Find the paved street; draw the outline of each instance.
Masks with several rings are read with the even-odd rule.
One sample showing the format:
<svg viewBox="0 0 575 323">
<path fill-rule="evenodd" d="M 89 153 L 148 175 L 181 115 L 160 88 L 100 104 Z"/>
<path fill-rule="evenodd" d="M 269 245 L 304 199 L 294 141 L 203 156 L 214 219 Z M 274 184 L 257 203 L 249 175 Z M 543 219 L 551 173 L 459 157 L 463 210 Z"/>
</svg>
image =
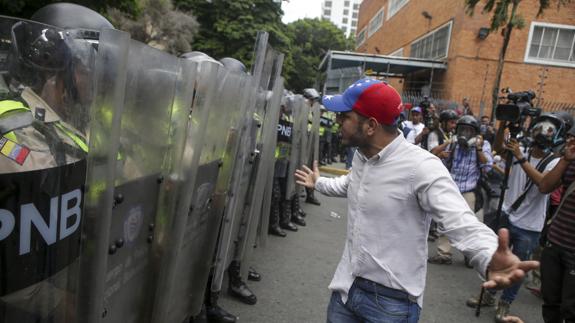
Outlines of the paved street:
<svg viewBox="0 0 575 323">
<path fill-rule="evenodd" d="M 342 252 L 346 230 L 346 199 L 330 198 L 316 194 L 322 203 L 319 207 L 303 203 L 307 216 L 306 220 L 308 225 L 295 233 L 290 232 L 286 238 L 270 236 L 267 247 L 256 250 L 255 255 L 260 258 L 255 267 L 263 276 L 262 281 L 248 283 L 258 297 L 258 303 L 252 306 L 241 303 L 224 294 L 220 302 L 222 306 L 239 317 L 241 322 L 259 323 L 280 322 L 325 322 L 329 292 L 327 288 Z M 465 299 L 479 292 L 480 281 L 475 271 L 464 266 L 462 254 L 457 254 L 455 263 L 450 266 L 429 265 L 428 270 L 426 294 L 420 322 L 427 323 L 462 322 L 493 322 L 494 308 L 483 308 L 481 318 L 474 317 L 474 310 L 465 306 Z M 511 308 L 512 313 L 520 316 L 528 323 L 541 321 L 541 301 L 522 287 L 518 298 Z M 430 253 L 435 252 L 435 244 L 430 244 Z"/>
</svg>

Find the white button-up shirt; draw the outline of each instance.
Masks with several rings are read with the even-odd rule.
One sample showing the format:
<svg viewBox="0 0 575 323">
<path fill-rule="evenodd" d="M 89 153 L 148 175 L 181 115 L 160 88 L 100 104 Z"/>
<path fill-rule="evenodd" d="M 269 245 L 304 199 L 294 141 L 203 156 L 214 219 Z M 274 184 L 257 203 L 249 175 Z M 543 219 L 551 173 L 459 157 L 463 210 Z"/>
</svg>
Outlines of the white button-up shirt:
<svg viewBox="0 0 575 323">
<path fill-rule="evenodd" d="M 357 151 L 354 157 L 351 173 L 337 178 L 319 178 L 314 188 L 327 196 L 348 197 L 348 215 L 347 238 L 342 256 L 329 289 L 340 292 L 344 303 L 355 277 L 365 278 L 388 287 L 405 291 L 422 307 L 427 265 L 427 238 L 431 217 L 439 224 L 453 245 L 471 259 L 472 265 L 481 273 L 485 273 L 492 256 L 497 248 L 497 237 L 492 230 L 478 221 L 462 196 L 442 162 L 435 156 L 417 146 L 410 144 L 400 135 L 376 155 L 369 159 Z"/>
</svg>

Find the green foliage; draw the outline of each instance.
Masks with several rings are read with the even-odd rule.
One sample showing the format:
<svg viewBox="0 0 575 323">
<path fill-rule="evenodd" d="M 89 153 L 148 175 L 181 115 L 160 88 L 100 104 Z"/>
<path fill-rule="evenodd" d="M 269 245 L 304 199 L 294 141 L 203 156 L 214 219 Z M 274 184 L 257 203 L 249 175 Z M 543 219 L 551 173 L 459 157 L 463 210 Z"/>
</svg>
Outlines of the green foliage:
<svg viewBox="0 0 575 323">
<path fill-rule="evenodd" d="M 5 15 L 29 19 L 32 16 L 34 12 L 48 4 L 62 1 L 54 0 L 0 0 L 0 12 Z M 66 2 L 74 3 L 82 5 L 92 9 L 103 14 L 108 7 L 115 8 L 131 15 L 137 15 L 139 8 L 137 4 L 137 0 L 67 0 Z"/>
<path fill-rule="evenodd" d="M 317 67 L 326 53 L 330 50 L 348 50 L 353 48 L 353 38 L 346 38 L 344 33 L 336 26 L 327 20 L 313 19 L 305 18 L 288 24 L 288 32 L 292 42 L 290 50 L 293 60 L 294 68 L 290 72 L 286 74 L 287 84 L 289 88 L 297 92 L 301 92 L 304 88 L 313 87 L 318 74 Z"/>
<path fill-rule="evenodd" d="M 232 57 L 242 61 L 250 67 L 255 42 L 258 31 L 265 31 L 269 33 L 270 44 L 277 50 L 286 54 L 284 71 L 291 66 L 291 58 L 289 54 L 289 48 L 290 40 L 286 33 L 286 27 L 281 21 L 282 11 L 279 3 L 268 0 L 213 0 L 209 2 L 205 0 L 175 0 L 174 4 L 178 9 L 193 12 L 200 25 L 200 30 L 192 45 L 193 50 L 201 51 L 217 59 L 225 57 Z"/>
<path fill-rule="evenodd" d="M 509 10 L 510 5 L 514 4 L 518 5 L 523 0 L 488 0 L 482 10 L 482 14 L 492 13 L 491 26 L 490 25 L 491 31 L 495 31 L 502 27 L 509 25 L 515 28 L 522 29 L 525 25 L 525 21 L 521 16 L 515 15 L 512 16 Z M 465 0 L 466 12 L 472 16 L 477 5 L 482 0 Z M 542 15 L 545 10 L 551 6 L 551 0 L 539 0 L 539 8 L 537 16 Z M 556 0 L 558 10 L 562 6 L 572 1 L 570 0 Z"/>
<path fill-rule="evenodd" d="M 129 15 L 115 8 L 108 9 L 108 16 L 116 28 L 129 32 L 132 38 L 159 49 L 165 50 L 173 54 L 178 55 L 190 51 L 194 37 L 198 31 L 199 25 L 192 13 L 175 10 L 170 0 L 144 0 L 142 3 L 141 13 L 137 15 L 137 19 L 132 19 Z"/>
</svg>

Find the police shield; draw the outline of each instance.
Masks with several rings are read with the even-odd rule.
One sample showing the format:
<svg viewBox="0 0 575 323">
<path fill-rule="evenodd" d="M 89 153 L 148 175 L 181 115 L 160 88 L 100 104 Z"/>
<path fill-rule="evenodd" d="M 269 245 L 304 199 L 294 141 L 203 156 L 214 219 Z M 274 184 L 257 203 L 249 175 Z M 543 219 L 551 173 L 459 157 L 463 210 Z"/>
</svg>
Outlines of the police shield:
<svg viewBox="0 0 575 323">
<path fill-rule="evenodd" d="M 0 199 L 0 249 L 3 255 L 0 260 L 0 322 L 73 322 L 77 321 L 78 281 L 81 229 L 83 224 L 85 187 L 91 117 L 99 108 L 93 105 L 93 78 L 98 68 L 96 63 L 99 53 L 93 44 L 97 39 L 87 40 L 77 33 L 41 24 L 0 16 L 0 185 L 2 192 Z"/>
<path fill-rule="evenodd" d="M 270 47 L 267 52 L 265 69 L 266 73 L 262 75 L 257 97 L 255 115 L 263 122 L 256 138 L 256 148 L 259 152 L 257 162 L 251 173 L 248 193 L 246 197 L 246 203 L 245 214 L 249 216 L 245 228 L 245 235 L 239 244 L 239 258 L 245 261 L 249 260 L 254 249 L 258 235 L 258 228 L 262 227 L 267 228 L 269 217 L 269 204 L 267 204 L 268 210 L 263 210 L 265 201 L 271 199 L 271 180 L 273 180 L 273 173 L 274 155 L 277 133 L 277 121 L 279 117 L 279 112 L 281 97 L 283 93 L 283 80 L 280 75 L 283 63 L 283 56 Z M 242 277 L 247 278 L 249 266 L 242 266 Z M 267 236 L 267 230 L 263 230 L 264 234 L 259 236 Z"/>
<path fill-rule="evenodd" d="M 250 183 L 252 179 L 252 174 L 259 161 L 259 151 L 255 146 L 263 124 L 263 114 L 267 92 L 267 87 L 260 87 L 261 82 L 269 83 L 272 67 L 265 65 L 273 63 L 268 54 L 268 34 L 259 32 L 254 53 L 254 63 L 252 67 L 252 76 L 249 86 L 244 87 L 243 91 L 245 99 L 242 104 L 245 104 L 245 110 L 244 117 L 239 120 L 240 143 L 236 153 L 236 161 L 232 171 L 227 202 L 225 208 L 223 221 L 215 259 L 214 276 L 211 287 L 212 291 L 220 292 L 225 271 L 233 261 L 238 264 L 242 261 L 242 253 L 243 247 L 247 242 L 247 233 L 251 219 L 251 215 L 248 206 L 251 201 L 248 197 L 253 187 Z"/>
<path fill-rule="evenodd" d="M 124 42 L 128 42 L 128 47 L 124 54 L 129 60 L 125 61 L 126 73 L 115 76 L 125 80 L 123 94 L 111 99 L 121 102 L 122 108 L 121 114 L 113 115 L 109 133 L 104 133 L 106 127 L 99 128 L 96 134 L 103 137 L 113 135 L 109 142 L 109 149 L 101 149 L 103 156 L 97 156 L 93 162 L 95 166 L 102 160 L 100 167 L 94 167 L 93 173 L 105 173 L 104 183 L 96 176 L 91 177 L 89 183 L 90 191 L 106 193 L 94 193 L 93 204 L 88 210 L 91 215 L 89 225 L 86 229 L 81 276 L 84 285 L 81 302 L 83 308 L 81 322 L 148 322 L 151 317 L 157 282 L 157 266 L 162 256 L 156 245 L 165 234 L 165 228 L 157 223 L 170 219 L 169 215 L 159 213 L 167 208 L 161 208 L 161 193 L 169 187 L 166 180 L 174 159 L 183 151 L 182 138 L 186 126 L 174 116 L 187 120 L 191 96 L 182 93 L 180 83 L 187 84 L 193 75 L 183 76 L 184 67 L 178 58 L 133 40 L 129 41 L 118 32 L 110 32 L 110 38 L 117 41 L 115 47 L 122 47 Z M 102 88 L 108 84 L 97 83 Z M 92 226 L 99 230 L 90 230 Z"/>
<path fill-rule="evenodd" d="M 305 99 L 300 95 L 293 95 L 285 102 L 293 117 L 293 124 L 291 134 L 291 151 L 289 159 L 289 163 L 286 181 L 287 181 L 286 188 L 286 199 L 290 200 L 298 193 L 296 186 L 295 179 L 293 175 L 298 168 L 303 164 L 303 137 L 306 133 L 307 129 L 307 116 L 305 104 Z"/>
</svg>

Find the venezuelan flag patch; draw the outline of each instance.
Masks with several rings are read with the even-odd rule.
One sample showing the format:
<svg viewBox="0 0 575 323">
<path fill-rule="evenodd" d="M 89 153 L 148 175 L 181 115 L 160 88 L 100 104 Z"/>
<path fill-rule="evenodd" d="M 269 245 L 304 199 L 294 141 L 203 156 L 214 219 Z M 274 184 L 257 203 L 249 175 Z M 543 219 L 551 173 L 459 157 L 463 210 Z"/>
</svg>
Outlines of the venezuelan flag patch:
<svg viewBox="0 0 575 323">
<path fill-rule="evenodd" d="M 30 149 L 13 141 L 8 139 L 5 137 L 0 137 L 0 153 L 6 157 L 14 161 L 20 165 L 23 165 L 30 152 Z"/>
</svg>

